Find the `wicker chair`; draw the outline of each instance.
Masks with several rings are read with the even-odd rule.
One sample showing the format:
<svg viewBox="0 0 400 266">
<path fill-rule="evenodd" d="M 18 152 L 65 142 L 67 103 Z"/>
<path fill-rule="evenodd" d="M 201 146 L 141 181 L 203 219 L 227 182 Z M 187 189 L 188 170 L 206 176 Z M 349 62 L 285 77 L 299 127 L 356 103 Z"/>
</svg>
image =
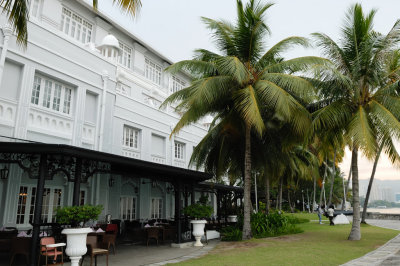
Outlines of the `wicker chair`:
<svg viewBox="0 0 400 266">
<path fill-rule="evenodd" d="M 11 255 L 10 266 L 11 266 L 13 262 L 15 257 L 17 254 L 22 255 L 24 256 L 27 264 L 29 264 L 30 250 L 31 250 L 32 238 L 28 237 L 16 237 L 11 240 Z"/>
<path fill-rule="evenodd" d="M 108 266 L 108 259 L 109 251 L 103 247 L 102 243 L 97 242 L 97 236 L 87 236 L 87 244 L 88 250 L 87 255 L 91 256 L 90 257 L 90 266 L 94 265 L 93 264 L 93 257 L 95 261 L 95 265 L 97 265 L 97 255 L 106 255 L 106 265 Z M 83 264 L 83 259 L 82 262 Z"/>
<path fill-rule="evenodd" d="M 159 228 L 155 227 L 150 227 L 146 229 L 147 237 L 147 247 L 150 239 L 155 239 L 157 242 L 157 246 L 158 244 L 159 232 Z"/>
</svg>

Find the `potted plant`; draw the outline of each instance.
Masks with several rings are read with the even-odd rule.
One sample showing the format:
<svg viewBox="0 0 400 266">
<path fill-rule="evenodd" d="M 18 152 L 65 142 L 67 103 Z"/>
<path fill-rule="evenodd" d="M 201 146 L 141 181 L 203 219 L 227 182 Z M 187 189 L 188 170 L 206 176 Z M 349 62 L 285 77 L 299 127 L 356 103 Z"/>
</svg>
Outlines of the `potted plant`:
<svg viewBox="0 0 400 266">
<path fill-rule="evenodd" d="M 189 216 L 189 217 L 195 219 L 190 221 L 193 225 L 193 231 L 192 233 L 196 240 L 194 246 L 200 247 L 204 245 L 200 242 L 201 238 L 204 234 L 204 230 L 205 224 L 208 222 L 204 219 L 210 217 L 213 211 L 212 207 L 201 203 L 198 203 L 185 207 L 183 211 L 185 215 Z"/>
<path fill-rule="evenodd" d="M 97 220 L 103 208 L 101 205 L 96 206 L 86 205 L 80 206 L 68 206 L 57 209 L 56 218 L 58 223 L 63 224 L 71 225 L 71 228 L 64 229 L 61 233 L 66 234 L 67 238 L 67 247 L 65 251 L 71 260 L 71 266 L 78 266 L 80 258 L 87 252 L 86 241 L 87 234 L 92 231 L 90 228 L 83 228 L 86 222 L 93 220 Z"/>
</svg>

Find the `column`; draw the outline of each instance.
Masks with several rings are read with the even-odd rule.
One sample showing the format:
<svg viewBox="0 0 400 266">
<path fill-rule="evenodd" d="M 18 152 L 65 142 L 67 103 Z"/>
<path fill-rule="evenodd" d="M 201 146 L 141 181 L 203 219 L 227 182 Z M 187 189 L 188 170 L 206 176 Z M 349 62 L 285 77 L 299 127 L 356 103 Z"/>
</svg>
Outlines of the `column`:
<svg viewBox="0 0 400 266">
<path fill-rule="evenodd" d="M 3 25 L 2 31 L 4 36 L 4 40 L 3 47 L 0 58 L 0 84 L 2 80 L 2 79 L 5 61 L 6 56 L 8 48 L 9 39 L 12 34 L 13 31 L 11 26 L 7 23 L 4 27 Z"/>
<path fill-rule="evenodd" d="M 100 122 L 99 133 L 98 150 L 101 151 L 103 150 L 103 146 L 104 142 L 103 138 L 104 134 L 105 114 L 106 101 L 107 93 L 107 85 L 109 77 L 108 71 L 107 73 L 106 71 L 102 74 L 103 88 L 103 89 L 101 101 L 101 113 Z"/>
<path fill-rule="evenodd" d="M 174 184 L 175 188 L 175 220 L 177 228 L 177 242 L 178 244 L 182 242 L 181 235 L 182 231 L 181 218 L 181 211 L 182 207 L 181 200 L 182 184 L 180 180 L 179 180 L 177 184 Z"/>
<path fill-rule="evenodd" d="M 75 206 L 79 206 L 80 191 L 80 187 L 82 170 L 82 160 L 81 158 L 77 158 L 76 160 L 75 169 L 74 186 L 73 197 L 73 201 L 72 205 Z"/>
<path fill-rule="evenodd" d="M 40 156 L 39 177 L 38 175 L 37 188 L 35 205 L 33 225 L 32 237 L 31 258 L 30 265 L 35 266 L 37 262 L 37 253 L 39 241 L 40 226 L 42 209 L 43 195 L 45 182 L 45 178 L 48 174 L 47 159 L 47 154 L 41 154 Z"/>
</svg>

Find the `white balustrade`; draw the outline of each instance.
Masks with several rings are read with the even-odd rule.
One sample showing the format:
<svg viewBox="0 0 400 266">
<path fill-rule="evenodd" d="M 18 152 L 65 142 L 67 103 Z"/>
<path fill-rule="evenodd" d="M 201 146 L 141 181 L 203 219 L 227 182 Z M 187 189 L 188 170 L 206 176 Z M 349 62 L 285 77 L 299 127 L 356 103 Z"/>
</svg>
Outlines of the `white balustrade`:
<svg viewBox="0 0 400 266">
<path fill-rule="evenodd" d="M 13 102 L 5 100 L 6 99 L 1 99 L 0 102 L 0 119 L 2 124 L 5 124 L 9 126 L 14 126 L 16 116 L 16 112 L 17 104 Z"/>
<path fill-rule="evenodd" d="M 141 157 L 140 151 L 133 150 L 128 148 L 123 148 L 122 151 L 122 155 L 127 157 L 136 159 L 140 159 Z"/>
<path fill-rule="evenodd" d="M 173 164 L 174 166 L 182 168 L 186 168 L 186 163 L 184 161 L 180 160 L 174 160 Z"/>
<path fill-rule="evenodd" d="M 32 129 L 36 131 L 51 133 L 58 136 L 71 138 L 73 129 L 73 120 L 67 117 L 63 117 L 57 114 L 52 114 L 51 112 L 47 111 L 40 110 L 35 108 L 31 108 L 29 113 L 28 126 Z"/>
<path fill-rule="evenodd" d="M 94 125 L 87 123 L 86 122 L 83 126 L 82 131 L 82 138 L 84 142 L 93 144 L 95 140 L 95 136 L 96 128 Z"/>
<path fill-rule="evenodd" d="M 165 164 L 166 162 L 166 161 L 165 157 L 160 156 L 156 155 L 151 155 L 151 158 L 152 162 L 158 163 L 161 164 Z"/>
</svg>

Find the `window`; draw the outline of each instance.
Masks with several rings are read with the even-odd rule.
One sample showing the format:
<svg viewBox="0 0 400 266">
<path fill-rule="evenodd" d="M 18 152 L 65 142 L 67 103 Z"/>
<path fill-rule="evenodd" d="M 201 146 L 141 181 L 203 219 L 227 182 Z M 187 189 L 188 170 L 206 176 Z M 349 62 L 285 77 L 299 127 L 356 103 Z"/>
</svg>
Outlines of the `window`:
<svg viewBox="0 0 400 266">
<path fill-rule="evenodd" d="M 121 49 L 121 54 L 119 58 L 119 63 L 124 66 L 128 68 L 131 68 L 131 59 L 132 49 L 128 46 L 119 41 L 119 45 Z"/>
<path fill-rule="evenodd" d="M 146 58 L 145 61 L 145 77 L 150 80 L 159 85 L 161 84 L 161 67 L 153 62 Z"/>
<path fill-rule="evenodd" d="M 16 224 L 21 225 L 28 225 L 33 222 L 35 205 L 36 197 L 36 187 L 28 186 L 20 186 L 20 189 L 18 197 L 18 202 Z M 42 222 L 48 223 L 55 222 L 56 210 L 57 208 L 62 206 L 62 189 L 56 188 L 45 188 L 43 194 L 42 211 L 41 216 Z"/>
<path fill-rule="evenodd" d="M 25 214 L 27 202 L 28 188 L 29 187 L 21 186 L 20 188 L 18 200 L 17 211 L 17 215 L 16 224 L 24 224 L 25 220 Z"/>
<path fill-rule="evenodd" d="M 174 76 L 172 76 L 172 81 L 170 85 L 170 93 L 174 93 L 184 88 L 185 86 L 185 82 L 178 78 Z"/>
<path fill-rule="evenodd" d="M 87 21 L 67 8 L 63 8 L 62 13 L 61 22 L 61 26 L 60 30 L 64 32 L 64 33 L 82 43 L 87 43 L 91 41 L 92 31 L 92 24 Z"/>
<path fill-rule="evenodd" d="M 175 159 L 184 160 L 184 150 L 185 144 L 179 142 L 175 142 L 175 150 L 174 154 Z"/>
<path fill-rule="evenodd" d="M 31 16 L 37 18 L 39 17 L 39 10 L 40 0 L 33 0 L 31 6 Z"/>
<path fill-rule="evenodd" d="M 157 219 L 162 218 L 162 199 L 158 198 L 152 198 L 151 201 L 151 218 L 153 219 Z"/>
<path fill-rule="evenodd" d="M 128 126 L 124 126 L 123 133 L 123 144 L 124 146 L 136 149 L 140 148 L 139 147 L 139 130 L 136 129 Z"/>
<path fill-rule="evenodd" d="M 39 104 L 40 86 L 41 86 L 41 78 L 37 76 L 35 76 L 34 80 L 33 91 L 32 89 L 31 103 L 37 105 Z"/>
<path fill-rule="evenodd" d="M 123 220 L 135 220 L 136 218 L 136 198 L 132 197 L 121 197 L 120 202 L 120 218 Z"/>
<path fill-rule="evenodd" d="M 56 81 L 37 75 L 35 75 L 34 81 L 31 98 L 31 103 L 38 106 L 41 106 L 47 109 L 66 114 L 70 114 L 71 109 L 72 93 L 72 89 Z"/>
<path fill-rule="evenodd" d="M 85 205 L 86 199 L 86 191 L 82 190 L 80 192 L 79 200 L 79 204 L 80 206 Z"/>
</svg>

